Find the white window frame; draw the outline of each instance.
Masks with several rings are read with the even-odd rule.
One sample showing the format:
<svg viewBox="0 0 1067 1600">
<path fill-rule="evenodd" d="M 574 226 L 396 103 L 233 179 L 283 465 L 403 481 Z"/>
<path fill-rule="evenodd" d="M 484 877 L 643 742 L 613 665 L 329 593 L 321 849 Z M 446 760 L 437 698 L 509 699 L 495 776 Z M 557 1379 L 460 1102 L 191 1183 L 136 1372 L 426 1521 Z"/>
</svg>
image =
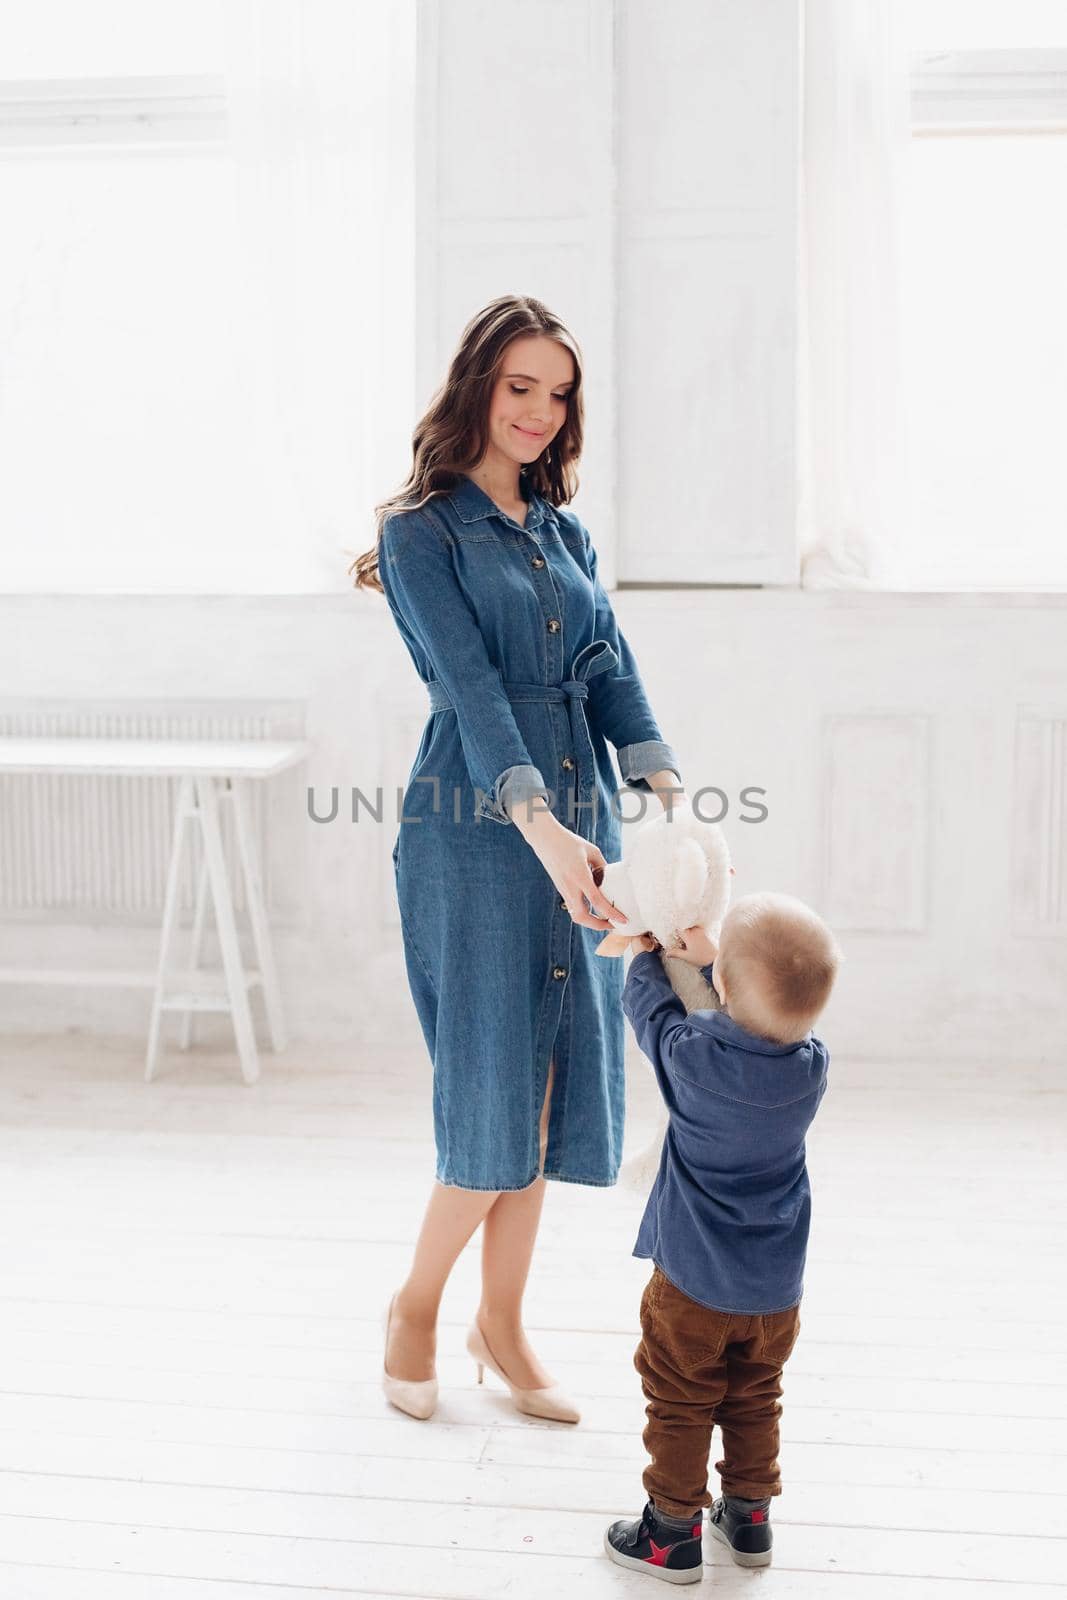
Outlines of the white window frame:
<svg viewBox="0 0 1067 1600">
<path fill-rule="evenodd" d="M 912 135 L 917 136 L 1060 133 L 1067 132 L 1067 49 L 979 49 L 917 52 L 911 59 L 910 75 Z"/>
<path fill-rule="evenodd" d="M 145 151 L 195 147 L 224 149 L 227 138 L 226 83 L 222 74 L 0 80 L 0 156 L 18 157 L 61 150 L 94 152 L 106 147 Z"/>
</svg>

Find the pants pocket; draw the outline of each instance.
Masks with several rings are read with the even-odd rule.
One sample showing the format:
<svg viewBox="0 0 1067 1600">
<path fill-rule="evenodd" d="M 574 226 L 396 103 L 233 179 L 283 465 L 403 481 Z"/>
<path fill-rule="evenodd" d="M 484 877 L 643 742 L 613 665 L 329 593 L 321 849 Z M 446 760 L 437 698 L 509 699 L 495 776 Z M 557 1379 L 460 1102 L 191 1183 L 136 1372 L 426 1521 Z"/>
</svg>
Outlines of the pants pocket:
<svg viewBox="0 0 1067 1600">
<path fill-rule="evenodd" d="M 639 1308 L 640 1324 L 643 1332 L 647 1332 L 657 1306 L 659 1283 L 658 1269 L 655 1269 L 644 1287 Z"/>
<path fill-rule="evenodd" d="M 768 1364 L 782 1366 L 790 1356 L 798 1339 L 800 1328 L 799 1305 L 781 1312 L 763 1315 L 763 1335 L 760 1358 Z"/>
<path fill-rule="evenodd" d="M 678 1373 L 686 1376 L 721 1360 L 734 1319 L 731 1314 L 706 1307 L 691 1299 L 664 1277 L 661 1281 L 655 1306 L 653 1336 Z"/>
</svg>

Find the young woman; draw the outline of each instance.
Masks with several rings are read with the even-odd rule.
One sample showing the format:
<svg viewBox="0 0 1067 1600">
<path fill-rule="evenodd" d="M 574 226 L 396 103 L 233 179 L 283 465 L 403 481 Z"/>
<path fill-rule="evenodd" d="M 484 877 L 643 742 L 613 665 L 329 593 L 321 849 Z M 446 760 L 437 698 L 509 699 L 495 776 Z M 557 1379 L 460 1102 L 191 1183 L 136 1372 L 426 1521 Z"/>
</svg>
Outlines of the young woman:
<svg viewBox="0 0 1067 1600">
<path fill-rule="evenodd" d="M 436 1178 L 408 1275 L 386 1310 L 383 1385 L 390 1400 L 414 1416 L 428 1417 L 436 1406 L 436 1320 L 447 1275 L 480 1223 L 483 1229 L 481 1302 L 466 1340 L 481 1379 L 487 1365 L 507 1383 L 520 1410 L 564 1420 L 580 1420 L 526 1340 L 520 1312 L 548 1179 L 603 1186 L 615 1183 L 621 1156 L 624 1108 L 622 962 L 594 957 L 598 938 L 622 919 L 597 886 L 598 870 L 621 855 L 620 821 L 611 803 L 616 787 L 606 740 L 615 746 L 624 782 L 670 805 L 683 793 L 677 759 L 653 719 L 632 651 L 618 629 L 587 531 L 570 510 L 582 440 L 581 362 L 576 340 L 537 299 L 507 296 L 493 301 L 466 327 L 444 383 L 414 432 L 412 473 L 400 493 L 377 508 L 378 543 L 353 563 L 356 584 L 381 590 L 430 698 L 430 713 L 407 785 L 393 857 L 409 986 L 433 1063 Z"/>
</svg>

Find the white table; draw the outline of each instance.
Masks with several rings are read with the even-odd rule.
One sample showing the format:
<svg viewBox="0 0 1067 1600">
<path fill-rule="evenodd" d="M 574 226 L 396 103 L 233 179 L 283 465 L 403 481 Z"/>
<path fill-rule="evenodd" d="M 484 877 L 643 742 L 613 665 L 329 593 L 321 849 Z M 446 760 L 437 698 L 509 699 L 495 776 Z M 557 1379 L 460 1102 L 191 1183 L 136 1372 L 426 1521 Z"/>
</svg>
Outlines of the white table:
<svg viewBox="0 0 1067 1600">
<path fill-rule="evenodd" d="M 244 1082 L 255 1083 L 260 1072 L 248 990 L 258 984 L 262 990 L 272 1046 L 279 1051 L 286 1043 L 279 991 L 259 872 L 249 826 L 246 788 L 251 781 L 266 779 L 303 761 L 313 747 L 303 741 L 64 737 L 0 737 L 0 773 L 178 777 L 180 781 L 165 896 L 158 963 L 154 972 L 58 969 L 0 968 L 0 982 L 65 983 L 149 987 L 154 990 L 144 1078 L 151 1082 L 157 1063 L 162 1013 L 182 1013 L 181 1048 L 188 1049 L 194 1012 L 230 1011 Z M 188 824 L 201 829 L 204 852 L 197 890 L 189 968 L 172 969 L 170 960 L 178 919 L 178 894 Z M 230 803 L 258 967 L 244 970 L 220 827 L 220 806 Z M 222 955 L 222 974 L 202 969 L 198 965 L 209 891 Z"/>
</svg>

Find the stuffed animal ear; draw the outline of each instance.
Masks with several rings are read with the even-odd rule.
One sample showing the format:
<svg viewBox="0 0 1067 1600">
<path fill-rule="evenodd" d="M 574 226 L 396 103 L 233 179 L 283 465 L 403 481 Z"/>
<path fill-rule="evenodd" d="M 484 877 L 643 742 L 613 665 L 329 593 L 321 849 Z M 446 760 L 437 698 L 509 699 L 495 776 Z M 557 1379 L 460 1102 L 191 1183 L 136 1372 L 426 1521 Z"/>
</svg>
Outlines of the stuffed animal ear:
<svg viewBox="0 0 1067 1600">
<path fill-rule="evenodd" d="M 596 948 L 594 954 L 598 956 L 611 957 L 616 957 L 624 954 L 630 944 L 630 936 L 614 933 L 609 933 L 601 941 Z"/>
</svg>

